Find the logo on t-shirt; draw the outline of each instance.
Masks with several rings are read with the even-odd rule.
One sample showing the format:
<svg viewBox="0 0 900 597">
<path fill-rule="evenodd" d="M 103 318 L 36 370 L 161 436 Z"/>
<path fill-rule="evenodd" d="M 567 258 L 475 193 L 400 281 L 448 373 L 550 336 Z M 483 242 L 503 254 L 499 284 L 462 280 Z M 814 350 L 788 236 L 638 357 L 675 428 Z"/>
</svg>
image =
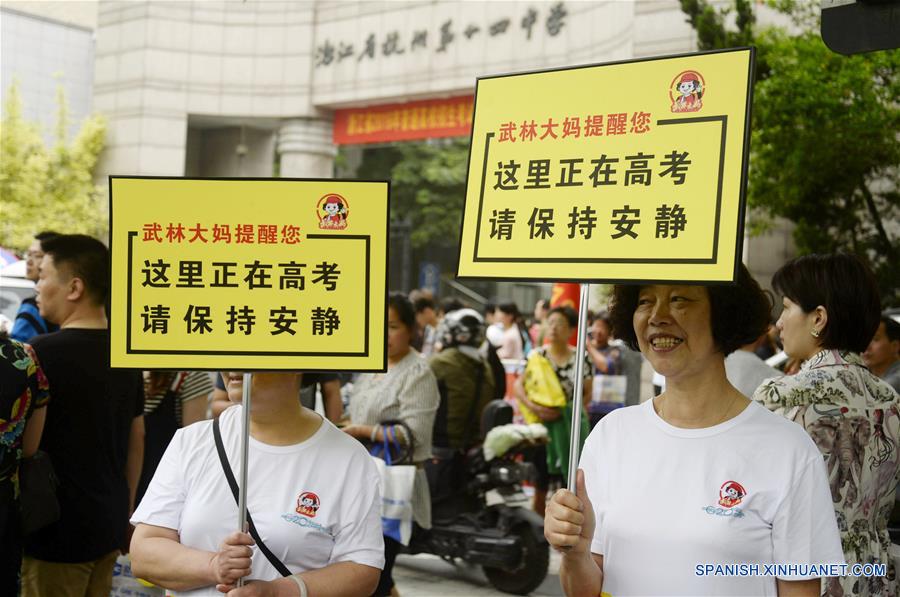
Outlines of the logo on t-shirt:
<svg viewBox="0 0 900 597">
<path fill-rule="evenodd" d="M 719 494 L 719 499 L 718 504 L 726 508 L 731 508 L 741 503 L 742 499 L 747 495 L 746 489 L 739 483 L 732 480 L 728 480 L 720 487 Z"/>
<path fill-rule="evenodd" d="M 315 517 L 320 505 L 320 499 L 315 493 L 309 492 L 304 492 L 299 495 L 297 502 L 296 512 L 310 518 Z"/>
</svg>

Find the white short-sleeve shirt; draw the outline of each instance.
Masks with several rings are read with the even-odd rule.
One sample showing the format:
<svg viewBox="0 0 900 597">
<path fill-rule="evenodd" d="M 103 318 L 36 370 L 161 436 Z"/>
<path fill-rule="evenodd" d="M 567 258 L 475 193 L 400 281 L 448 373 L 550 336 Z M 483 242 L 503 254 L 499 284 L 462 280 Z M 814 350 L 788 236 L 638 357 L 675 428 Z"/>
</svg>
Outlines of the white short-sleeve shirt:
<svg viewBox="0 0 900 597">
<path fill-rule="evenodd" d="M 378 471 L 364 447 L 326 420 L 312 437 L 299 444 L 284 446 L 266 445 L 250 437 L 248 477 L 248 509 L 263 540 L 272 552 L 294 573 L 318 569 L 337 562 L 349 561 L 382 569 L 384 562 Z M 183 545 L 207 551 L 217 551 L 223 538 L 237 529 L 237 505 L 226 480 L 214 443 L 211 421 L 202 421 L 178 431 L 166 451 L 142 501 L 131 519 L 132 524 L 143 523 L 177 530 Z M 219 418 L 224 445 L 235 477 L 239 476 L 242 406 L 226 409 Z M 250 580 L 274 580 L 281 576 L 254 545 Z M 221 595 L 211 586 L 178 595 Z"/>
<path fill-rule="evenodd" d="M 586 441 L 580 463 L 597 523 L 591 551 L 604 556 L 603 593 L 616 597 L 627 595 L 777 595 L 775 577 L 697 575 L 697 565 L 724 564 L 769 564 L 843 564 L 844 559 L 822 456 L 803 428 L 751 402 L 737 417 L 707 429 L 685 429 L 671 426 L 658 416 L 651 402 L 614 411 L 599 422 Z M 785 580 L 803 580 L 803 576 L 793 576 Z"/>
</svg>

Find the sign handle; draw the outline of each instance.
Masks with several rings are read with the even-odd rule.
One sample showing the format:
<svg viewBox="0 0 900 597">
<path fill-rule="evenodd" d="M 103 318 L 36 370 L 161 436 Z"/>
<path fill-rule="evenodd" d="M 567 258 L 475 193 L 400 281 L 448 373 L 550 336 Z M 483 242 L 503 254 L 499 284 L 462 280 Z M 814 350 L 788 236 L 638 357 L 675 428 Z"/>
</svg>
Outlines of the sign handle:
<svg viewBox="0 0 900 597">
<path fill-rule="evenodd" d="M 238 509 L 239 509 L 238 529 L 243 532 L 248 531 L 247 516 L 248 465 L 251 397 L 252 373 L 244 373 L 242 388 L 242 411 L 243 417 L 241 441 L 241 456 Z M 237 586 L 244 586 L 244 578 L 238 580 Z"/>
<path fill-rule="evenodd" d="M 581 441 L 580 435 L 581 425 L 581 418 L 583 407 L 583 374 L 586 346 L 588 300 L 590 287 L 590 283 L 581 283 L 580 288 L 580 295 L 579 304 L 575 370 L 575 384 L 573 398 L 573 411 L 571 423 L 567 485 L 568 490 L 575 494 L 576 488 L 576 480 Z"/>
</svg>

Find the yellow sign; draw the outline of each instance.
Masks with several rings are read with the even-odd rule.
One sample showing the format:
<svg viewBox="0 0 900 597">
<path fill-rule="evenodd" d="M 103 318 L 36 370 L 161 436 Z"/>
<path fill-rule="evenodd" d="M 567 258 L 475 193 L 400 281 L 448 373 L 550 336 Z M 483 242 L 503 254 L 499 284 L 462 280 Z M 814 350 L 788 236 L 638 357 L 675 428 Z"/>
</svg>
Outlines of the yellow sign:
<svg viewBox="0 0 900 597">
<path fill-rule="evenodd" d="M 110 325 L 112 367 L 152 369 L 265 370 L 386 370 L 385 327 L 388 221 L 388 182 L 273 179 L 209 179 L 110 177 L 110 202 L 112 278 Z"/>
<path fill-rule="evenodd" d="M 482 78 L 478 80 L 458 271 L 458 277 L 563 281 L 634 282 L 667 281 L 732 282 L 741 253 L 753 48 Z"/>
</svg>

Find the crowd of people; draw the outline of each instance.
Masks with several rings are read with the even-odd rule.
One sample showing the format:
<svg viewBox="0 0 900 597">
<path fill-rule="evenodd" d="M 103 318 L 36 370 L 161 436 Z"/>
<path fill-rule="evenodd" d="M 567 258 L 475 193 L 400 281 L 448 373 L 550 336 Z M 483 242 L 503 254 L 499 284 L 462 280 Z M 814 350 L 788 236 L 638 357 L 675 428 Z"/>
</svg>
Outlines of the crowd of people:
<svg viewBox="0 0 900 597">
<path fill-rule="evenodd" d="M 37 300 L 25 300 L 9 333 L 0 333 L 0 530 L 4 547 L 0 595 L 109 595 L 115 558 L 130 551 L 134 575 L 184 595 L 397 595 L 392 566 L 404 546 L 381 526 L 380 476 L 369 449 L 391 443 L 397 459 L 416 468 L 412 494 L 413 536 L 428 532 L 441 479 L 434 468 L 479 445 L 476 420 L 492 400 L 506 400 L 520 421 L 546 426 L 548 443 L 531 450 L 533 507 L 545 520 L 545 539 L 563 554 L 560 576 L 567 595 L 700 594 L 894 595 L 899 592 L 887 528 L 900 475 L 900 324 L 882 313 L 874 278 L 861 259 L 845 254 L 807 256 L 788 262 L 771 282 L 782 303 L 781 316 L 772 324 L 772 299 L 742 266 L 736 285 L 616 285 L 606 311 L 590 313 L 580 396 L 575 396 L 577 312 L 541 299 L 527 321 L 515 302 L 500 300 L 477 309 L 454 298 L 438 301 L 426 291 L 390 294 L 387 303 L 387 369 L 384 373 L 253 373 L 246 532 L 236 531 L 238 496 L 234 479 L 241 457 L 243 372 L 135 371 L 110 369 L 108 319 L 109 254 L 103 243 L 84 235 L 39 233 L 27 254 L 27 276 L 37 283 Z M 699 564 L 735 563 L 824 565 L 885 563 L 885 576 L 822 573 L 823 567 L 769 576 L 708 576 L 697 572 Z M 56 477 L 56 511 L 36 529 L 24 524 L 34 508 L 20 499 L 20 481 L 46 474 L 48 460 Z M 583 424 L 576 493 L 567 491 L 571 420 L 577 408 Z M 648 364 L 662 379 L 656 395 L 641 401 L 641 369 Z M 780 342 L 796 371 L 791 376 L 764 363 Z M 237 589 L 239 579 L 257 581 Z"/>
</svg>

